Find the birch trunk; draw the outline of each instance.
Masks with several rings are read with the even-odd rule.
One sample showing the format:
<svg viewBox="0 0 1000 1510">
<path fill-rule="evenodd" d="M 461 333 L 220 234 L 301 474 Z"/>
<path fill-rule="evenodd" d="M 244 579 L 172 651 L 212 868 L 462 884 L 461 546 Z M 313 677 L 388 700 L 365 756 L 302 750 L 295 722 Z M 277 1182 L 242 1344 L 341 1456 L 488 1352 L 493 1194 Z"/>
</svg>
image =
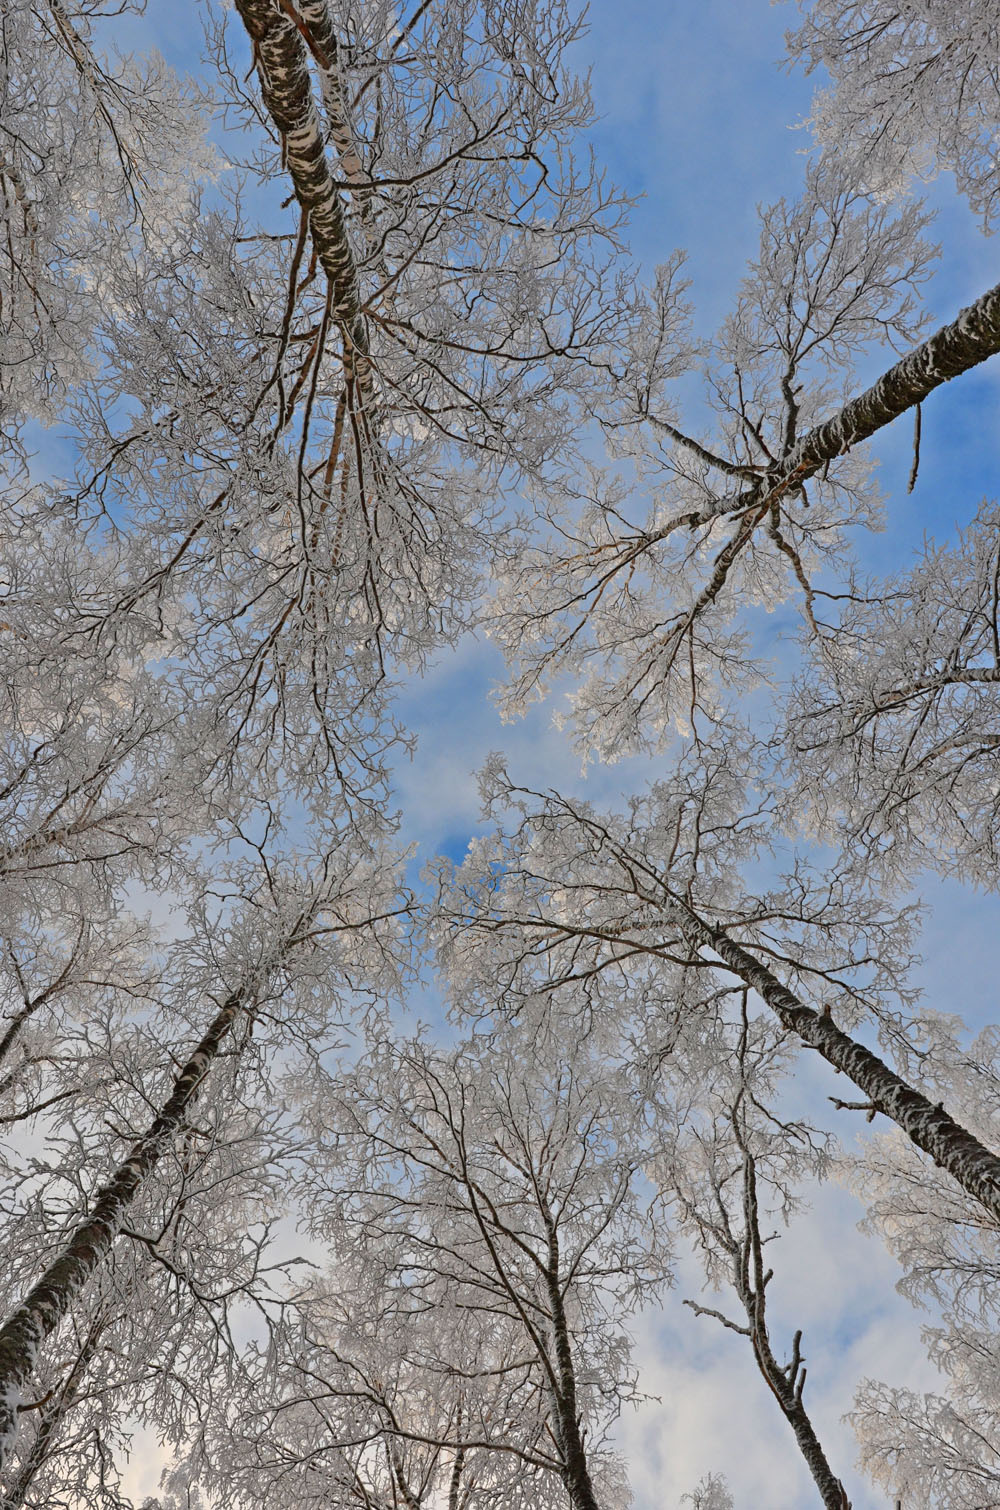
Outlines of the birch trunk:
<svg viewBox="0 0 1000 1510">
<path fill-rule="evenodd" d="M 890 1069 L 878 1056 L 837 1027 L 830 1016 L 807 1007 L 768 968 L 719 929 L 706 922 L 676 897 L 672 902 L 680 915 L 683 932 L 696 947 L 712 949 L 725 964 L 773 1010 L 783 1026 L 819 1053 L 831 1066 L 845 1074 L 866 1095 L 872 1107 L 895 1122 L 913 1143 L 949 1174 L 1000 1223 L 1000 1158 L 951 1117 L 940 1104 L 934 1104 Z"/>
<path fill-rule="evenodd" d="M 67 1378 L 56 1396 L 43 1408 L 41 1421 L 34 1441 L 13 1484 L 0 1501 L 0 1510 L 21 1510 L 37 1475 L 54 1449 L 68 1412 L 76 1399 L 103 1334 L 104 1322 L 100 1321 L 94 1325 Z"/>
<path fill-rule="evenodd" d="M 358 383 L 366 409 L 372 410 L 372 391 L 367 322 L 363 314 L 358 271 L 342 201 L 327 158 L 322 124 L 316 107 L 305 32 L 324 71 L 336 68 L 335 39 L 324 7 L 314 3 L 308 7 L 308 20 L 300 28 L 270 0 L 236 0 L 236 7 L 252 41 L 263 102 L 280 135 L 285 159 L 295 195 L 307 215 L 316 255 L 329 280 L 333 298 L 333 312 L 344 336 L 345 364 Z M 346 130 L 346 122 L 341 122 L 341 137 Z"/>
<path fill-rule="evenodd" d="M 735 497 L 730 495 L 679 521 L 694 526 L 724 516 L 762 508 L 809 479 L 827 463 L 842 455 L 926 399 L 935 389 L 1000 353 L 1000 285 L 996 285 L 889 369 L 878 380 L 829 419 L 809 430 L 758 482 Z M 685 446 L 692 446 L 687 437 L 679 437 Z M 710 463 L 717 465 L 717 459 L 709 456 Z"/>
<path fill-rule="evenodd" d="M 17 1434 L 20 1396 L 33 1373 L 40 1348 L 61 1322 L 91 1276 L 107 1256 L 132 1201 L 142 1189 L 176 1135 L 233 1026 L 252 1001 L 252 992 L 244 985 L 230 995 L 174 1081 L 173 1091 L 145 1133 L 139 1138 L 111 1178 L 95 1195 L 90 1211 L 53 1262 L 0 1329 L 0 1470 L 6 1463 Z"/>
<path fill-rule="evenodd" d="M 563 1479 L 573 1510 L 600 1510 L 590 1476 L 579 1418 L 571 1341 L 559 1277 L 559 1259 L 558 1236 L 550 1224 L 549 1237 L 549 1268 L 545 1277 L 551 1314 L 558 1390 L 554 1399 L 557 1437 L 563 1465 Z"/>
<path fill-rule="evenodd" d="M 1000 285 L 996 285 L 892 367 L 868 389 L 848 403 L 834 416 L 806 433 L 782 460 L 780 472 L 784 485 L 812 476 L 826 461 L 835 459 L 922 401 L 938 387 L 978 365 L 1000 352 Z"/>
</svg>

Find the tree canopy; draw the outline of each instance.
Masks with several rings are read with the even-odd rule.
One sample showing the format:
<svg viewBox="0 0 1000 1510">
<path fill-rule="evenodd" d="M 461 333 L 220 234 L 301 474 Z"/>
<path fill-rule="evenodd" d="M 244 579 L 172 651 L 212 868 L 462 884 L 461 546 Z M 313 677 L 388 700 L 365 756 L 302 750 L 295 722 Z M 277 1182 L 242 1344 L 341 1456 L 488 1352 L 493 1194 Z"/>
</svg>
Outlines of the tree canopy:
<svg viewBox="0 0 1000 1510">
<path fill-rule="evenodd" d="M 4 1507 L 131 1507 L 136 1431 L 159 1448 L 163 1480 L 143 1509 L 619 1510 L 631 1497 L 620 1422 L 651 1394 L 636 1339 L 653 1318 L 695 1311 L 699 1330 L 746 1359 L 785 1436 L 770 1503 L 791 1506 L 799 1483 L 826 1509 L 979 1510 L 1000 1502 L 1000 1043 L 967 1006 L 957 963 L 946 1000 L 919 989 L 926 885 L 1000 890 L 1000 519 L 958 468 L 918 551 L 874 564 L 871 537 L 920 483 L 923 410 L 970 386 L 1000 351 L 1000 284 L 932 314 L 928 280 L 955 252 L 918 187 L 945 171 L 987 235 L 998 217 L 1000 7 L 801 0 L 784 59 L 819 79 L 796 193 L 758 206 L 757 246 L 714 336 L 703 335 L 684 253 L 668 245 L 650 276 L 628 248 L 631 183 L 612 184 L 596 150 L 585 19 L 568 0 L 240 0 L 181 8 L 187 64 L 160 56 L 157 16 L 131 0 L 0 0 L 0 404 L 3 469 L 0 793 L 0 1464 Z M 414 857 L 397 774 L 415 744 L 405 711 L 473 635 L 503 654 L 503 716 L 550 707 L 590 785 L 557 762 L 536 786 L 501 754 L 479 771 L 483 821 L 446 855 Z M 923 1309 L 933 1389 L 898 1376 L 856 1379 L 838 1401 L 860 1444 L 856 1465 L 815 1390 L 834 1358 L 789 1317 L 810 1278 L 786 1237 L 839 1182 L 898 1265 L 900 1292 Z M 727 1510 L 742 1487 L 722 1429 L 699 1484 L 669 1463 L 659 1502 Z M 902 423 L 914 437 L 903 477 L 877 472 L 877 443 Z M 966 437 L 976 477 L 993 454 L 979 411 Z M 461 767 L 466 709 L 453 708 L 448 732 Z M 681 1360 L 663 1356 L 658 1375 L 680 1390 Z"/>
</svg>

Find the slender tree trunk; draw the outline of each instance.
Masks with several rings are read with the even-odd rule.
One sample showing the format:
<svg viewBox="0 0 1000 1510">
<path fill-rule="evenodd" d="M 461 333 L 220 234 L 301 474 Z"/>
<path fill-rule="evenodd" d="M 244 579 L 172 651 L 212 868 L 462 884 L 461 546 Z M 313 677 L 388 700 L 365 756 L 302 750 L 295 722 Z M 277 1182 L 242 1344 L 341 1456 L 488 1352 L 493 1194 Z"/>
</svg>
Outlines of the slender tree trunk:
<svg viewBox="0 0 1000 1510">
<path fill-rule="evenodd" d="M 817 1487 L 825 1510 L 850 1510 L 850 1503 L 843 1485 L 832 1469 L 797 1389 L 775 1358 L 766 1335 L 760 1336 L 755 1331 L 752 1335 L 752 1344 L 759 1368 L 793 1431 L 801 1454 Z"/>
<path fill-rule="evenodd" d="M 129 1206 L 151 1176 L 161 1157 L 173 1141 L 228 1035 L 241 1014 L 247 1010 L 254 996 L 247 986 L 242 986 L 226 1000 L 197 1047 L 175 1079 L 173 1091 L 145 1133 L 139 1138 L 110 1180 L 96 1194 L 89 1213 L 30 1292 L 0 1328 L 0 1470 L 6 1461 L 16 1437 L 21 1392 L 33 1373 L 40 1348 L 62 1320 L 92 1274 L 104 1260 L 117 1235 Z"/>
<path fill-rule="evenodd" d="M 872 1107 L 894 1121 L 914 1143 L 944 1169 L 1000 1223 L 1000 1159 L 938 1105 L 904 1081 L 875 1054 L 837 1027 L 830 1016 L 810 1009 L 763 964 L 721 930 L 704 921 L 682 899 L 670 899 L 681 916 L 682 929 L 695 947 L 712 949 L 734 973 L 772 1009 L 783 1025 L 816 1051 L 837 1070 L 846 1074 L 868 1099 Z"/>
<path fill-rule="evenodd" d="M 51 1454 L 66 1416 L 76 1399 L 92 1359 L 97 1349 L 106 1322 L 102 1319 L 93 1326 L 66 1380 L 56 1395 L 42 1410 L 42 1417 L 34 1440 L 15 1481 L 0 1502 L 0 1510 L 20 1510 L 36 1476 Z"/>
<path fill-rule="evenodd" d="M 558 1235 L 550 1219 L 546 1218 L 549 1225 L 549 1267 L 546 1279 L 552 1327 L 558 1389 L 554 1402 L 558 1445 L 563 1464 L 562 1477 L 574 1510 L 600 1510 L 591 1479 L 579 1418 L 572 1347 L 559 1278 L 559 1260 Z"/>
<path fill-rule="evenodd" d="M 826 1510 L 850 1510 L 850 1504 L 842 1483 L 832 1470 L 802 1402 L 795 1398 L 784 1399 L 772 1385 L 780 1406 L 794 1433 L 799 1449 L 816 1485 Z M 775 1359 L 764 1360 L 758 1352 L 758 1362 L 762 1372 L 771 1384 L 770 1369 L 779 1369 Z"/>
<path fill-rule="evenodd" d="M 236 0 L 236 7 L 253 43 L 263 102 L 280 135 L 293 191 L 307 215 L 316 254 L 333 290 L 333 311 L 345 339 L 345 357 L 359 384 L 366 409 L 370 409 L 371 377 L 367 323 L 363 314 L 358 272 L 339 189 L 330 171 L 321 121 L 315 104 L 306 35 L 322 68 L 334 68 L 336 41 L 324 6 L 314 2 L 308 8 L 308 24 L 303 20 L 301 30 L 273 0 Z"/>
<path fill-rule="evenodd" d="M 460 1510 L 460 1500 L 461 1484 L 464 1467 L 464 1450 L 459 1446 L 454 1460 L 449 1480 L 448 1503 L 448 1510 Z"/>
<path fill-rule="evenodd" d="M 973 304 L 961 310 L 955 320 L 946 325 L 904 357 L 860 395 L 847 403 L 836 415 L 807 432 L 782 459 L 780 470 L 784 481 L 802 480 L 815 473 L 825 462 L 841 455 L 922 401 L 938 387 L 1000 352 L 1000 284 L 987 291 Z"/>
<path fill-rule="evenodd" d="M 765 1268 L 759 1217 L 755 1160 L 737 1128 L 744 1155 L 744 1212 L 746 1231 L 736 1282 L 749 1324 L 748 1333 L 759 1369 L 793 1431 L 800 1452 L 819 1491 L 825 1510 L 851 1510 L 844 1486 L 833 1471 L 803 1402 L 806 1372 L 800 1351 L 801 1331 L 795 1334 L 792 1359 L 787 1368 L 779 1365 L 772 1350 L 766 1316 L 766 1289 L 772 1273 Z"/>
<path fill-rule="evenodd" d="M 742 513 L 766 505 L 810 478 L 828 462 L 842 455 L 920 403 L 938 387 L 1000 353 L 1000 285 L 996 285 L 884 373 L 875 383 L 840 409 L 835 415 L 806 432 L 766 474 L 736 497 L 730 495 L 682 519 L 693 526 L 723 516 Z"/>
<path fill-rule="evenodd" d="M 460 1510 L 461 1485 L 465 1462 L 465 1453 L 460 1441 L 463 1421 L 463 1411 L 459 1404 L 456 1417 L 456 1435 L 459 1439 L 459 1444 L 456 1451 L 449 1480 L 448 1499 L 448 1510 Z"/>
</svg>

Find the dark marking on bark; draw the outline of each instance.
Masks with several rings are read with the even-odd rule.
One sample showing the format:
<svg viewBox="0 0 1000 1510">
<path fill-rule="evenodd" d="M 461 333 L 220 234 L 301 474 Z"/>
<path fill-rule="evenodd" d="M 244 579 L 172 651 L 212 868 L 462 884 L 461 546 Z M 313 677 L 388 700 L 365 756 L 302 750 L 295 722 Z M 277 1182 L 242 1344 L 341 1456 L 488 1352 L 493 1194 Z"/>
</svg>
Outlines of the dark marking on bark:
<svg viewBox="0 0 1000 1510">
<path fill-rule="evenodd" d="M 251 1000 L 249 989 L 243 986 L 229 996 L 174 1081 L 172 1092 L 145 1133 L 138 1139 L 108 1182 L 97 1191 L 89 1212 L 58 1255 L 0 1329 L 0 1469 L 5 1464 L 17 1432 L 19 1393 L 32 1375 L 40 1347 L 54 1331 L 110 1249 L 120 1229 L 125 1214 L 175 1136 L 232 1027 Z"/>
<path fill-rule="evenodd" d="M 949 1174 L 1000 1223 L 1000 1158 L 944 1110 L 907 1083 L 873 1052 L 838 1028 L 831 1017 L 808 1007 L 745 948 L 697 915 L 686 903 L 673 899 L 682 917 L 682 928 L 694 946 L 710 949 L 773 1010 L 783 1026 L 819 1053 L 832 1067 L 846 1075 L 866 1096 L 869 1104 L 896 1123 L 912 1142 Z"/>
</svg>

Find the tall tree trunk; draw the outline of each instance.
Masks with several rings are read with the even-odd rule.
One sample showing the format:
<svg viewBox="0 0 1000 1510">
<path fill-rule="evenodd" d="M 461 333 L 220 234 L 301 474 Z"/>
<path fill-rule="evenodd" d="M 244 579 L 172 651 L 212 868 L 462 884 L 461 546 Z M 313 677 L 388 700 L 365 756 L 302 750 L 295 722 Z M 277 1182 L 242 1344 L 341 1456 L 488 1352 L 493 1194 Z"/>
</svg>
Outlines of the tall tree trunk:
<svg viewBox="0 0 1000 1510">
<path fill-rule="evenodd" d="M 864 392 L 847 403 L 836 415 L 805 433 L 782 460 L 780 470 L 785 483 L 810 477 L 827 461 L 835 459 L 922 401 L 938 387 L 1000 352 L 1000 285 L 996 285 L 959 313 L 957 317 L 905 356 Z"/>
<path fill-rule="evenodd" d="M 64 1383 L 42 1410 L 40 1423 L 34 1440 L 23 1462 L 16 1479 L 0 1501 L 0 1510 L 20 1510 L 35 1479 L 54 1449 L 67 1414 L 76 1399 L 104 1330 L 107 1318 L 99 1318 L 93 1325 Z"/>
<path fill-rule="evenodd" d="M 273 0 L 236 0 L 236 7 L 252 41 L 263 102 L 280 135 L 286 164 L 296 197 L 306 213 L 316 254 L 329 280 L 333 296 L 333 312 L 344 336 L 346 365 L 357 381 L 369 420 L 374 419 L 367 323 L 363 313 L 358 271 L 340 193 L 327 158 L 324 133 L 314 97 L 307 40 L 321 68 L 336 69 L 336 41 L 324 3 L 311 4 L 300 28 Z M 340 122 L 342 136 L 348 123 Z"/>
<path fill-rule="evenodd" d="M 829 1015 L 811 1010 L 762 963 L 720 929 L 703 920 L 684 900 L 671 896 L 671 904 L 679 914 L 682 930 L 695 948 L 711 950 L 774 1011 L 783 1026 L 815 1050 L 836 1069 L 846 1074 L 868 1099 L 872 1108 L 894 1121 L 913 1142 L 947 1172 L 1000 1223 L 1000 1159 L 945 1111 L 942 1104 L 935 1104 L 892 1071 L 878 1056 L 837 1027 Z"/>
<path fill-rule="evenodd" d="M 549 1264 L 546 1280 L 555 1354 L 555 1373 L 558 1383 L 554 1401 L 557 1440 L 563 1465 L 562 1477 L 574 1510 L 600 1510 L 591 1479 L 579 1417 L 572 1347 L 559 1276 L 559 1254 L 558 1235 L 550 1217 L 546 1215 L 549 1232 Z"/>
<path fill-rule="evenodd" d="M 710 522 L 715 518 L 764 508 L 815 474 L 824 465 L 842 455 L 919 404 L 938 387 L 1000 353 L 1000 285 L 996 285 L 884 373 L 874 384 L 842 407 L 836 414 L 807 432 L 761 478 L 737 496 L 729 495 L 681 519 L 692 526 Z M 713 465 L 722 466 L 723 462 L 695 446 Z M 684 445 L 693 446 L 688 438 L 673 432 Z"/>
<path fill-rule="evenodd" d="M 0 1470 L 5 1464 L 16 1437 L 21 1393 L 32 1375 L 41 1346 L 55 1330 L 111 1248 L 128 1209 L 174 1139 L 225 1041 L 240 1015 L 249 1009 L 255 995 L 245 983 L 228 997 L 194 1051 L 174 1080 L 173 1091 L 145 1133 L 139 1138 L 107 1184 L 97 1191 L 87 1216 L 46 1271 L 0 1329 Z"/>
</svg>

